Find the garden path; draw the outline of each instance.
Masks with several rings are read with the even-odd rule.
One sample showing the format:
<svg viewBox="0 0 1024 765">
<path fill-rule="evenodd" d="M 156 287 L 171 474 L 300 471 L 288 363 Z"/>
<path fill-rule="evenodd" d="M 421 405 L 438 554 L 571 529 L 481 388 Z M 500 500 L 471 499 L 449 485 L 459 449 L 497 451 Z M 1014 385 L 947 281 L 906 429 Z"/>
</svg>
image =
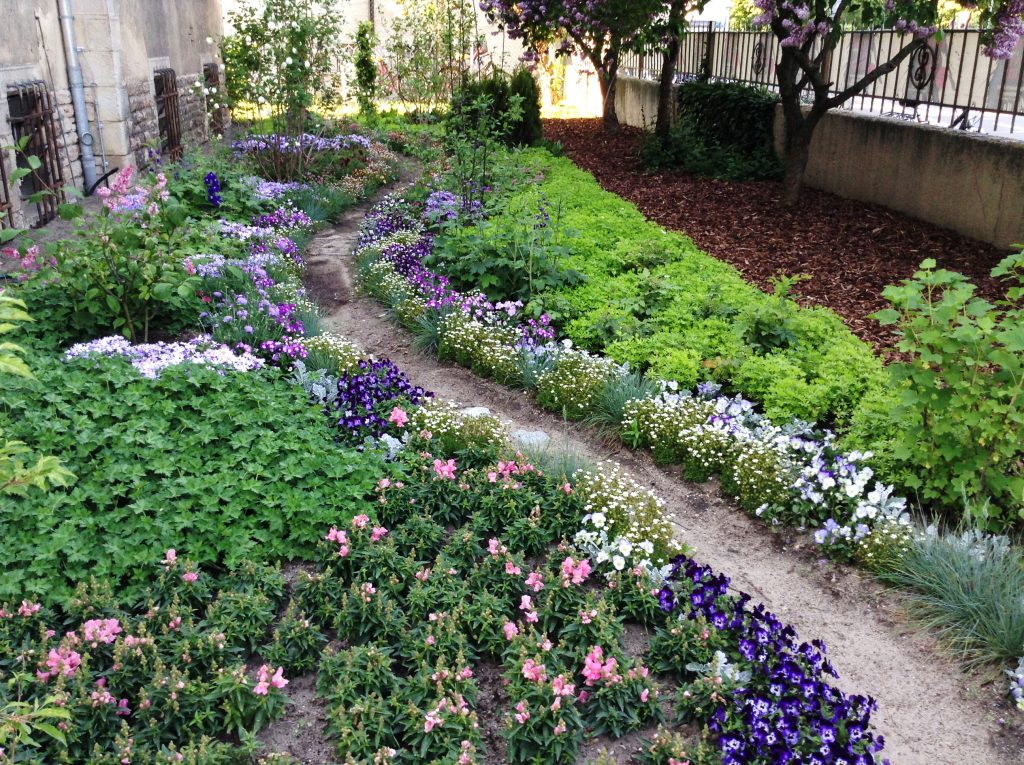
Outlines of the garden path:
<svg viewBox="0 0 1024 765">
<path fill-rule="evenodd" d="M 349 338 L 379 357 L 391 358 L 418 384 L 449 400 L 473 406 L 485 406 L 509 424 L 511 430 L 544 430 L 551 435 L 553 448 L 572 450 L 594 460 L 613 459 L 630 471 L 636 479 L 662 497 L 680 538 L 693 548 L 697 559 L 732 577 L 732 584 L 765 604 L 806 639 L 822 638 L 842 678 L 838 684 L 847 692 L 871 694 L 880 702 L 876 723 L 887 742 L 886 753 L 895 765 L 1024 763 L 1024 753 L 1006 734 L 1001 736 L 997 692 L 962 673 L 902 617 L 900 594 L 884 590 L 864 573 L 820 560 L 807 536 L 790 532 L 775 533 L 725 500 L 713 484 L 697 485 L 684 482 L 678 474 L 659 467 L 645 454 L 631 451 L 580 425 L 566 422 L 539 408 L 528 395 L 480 378 L 468 371 L 414 351 L 410 334 L 389 320 L 384 308 L 371 298 L 356 293 L 352 253 L 368 203 L 349 210 L 336 227 L 315 237 L 307 258 L 307 284 L 325 312 L 325 328 Z"/>
</svg>

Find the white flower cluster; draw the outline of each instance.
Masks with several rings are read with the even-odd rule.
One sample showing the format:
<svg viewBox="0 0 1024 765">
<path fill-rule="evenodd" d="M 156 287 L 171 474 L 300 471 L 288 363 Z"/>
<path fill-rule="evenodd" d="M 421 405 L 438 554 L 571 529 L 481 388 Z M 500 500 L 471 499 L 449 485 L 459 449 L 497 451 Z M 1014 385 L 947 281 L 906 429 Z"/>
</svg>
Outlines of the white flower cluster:
<svg viewBox="0 0 1024 765">
<path fill-rule="evenodd" d="M 620 368 L 610 359 L 573 348 L 564 348 L 558 351 L 553 368 L 540 374 L 537 380 L 537 394 L 539 403 L 549 410 L 564 411 L 571 417 L 577 418 L 589 412 L 599 390 Z"/>
<path fill-rule="evenodd" d="M 417 434 L 429 433 L 432 440 L 469 442 L 479 445 L 490 445 L 501 447 L 508 445 L 509 435 L 506 428 L 498 418 L 491 415 L 467 413 L 450 401 L 435 399 L 428 399 L 409 413 L 408 431 Z"/>
<path fill-rule="evenodd" d="M 375 259 L 364 266 L 360 275 L 360 282 L 363 288 L 370 294 L 392 307 L 397 307 L 411 300 L 420 300 L 416 295 L 406 279 L 396 272 L 392 264 L 382 259 Z"/>
<path fill-rule="evenodd" d="M 357 367 L 359 360 L 367 358 L 367 354 L 356 344 L 340 336 L 326 332 L 315 336 L 303 339 L 303 344 L 307 351 L 307 362 L 311 368 L 319 368 L 332 369 L 338 372 L 351 371 Z"/>
<path fill-rule="evenodd" d="M 578 471 L 573 477 L 575 489 L 584 500 L 584 515 L 581 528 L 574 540 L 599 563 L 610 563 L 616 571 L 639 566 L 649 569 L 663 563 L 682 550 L 665 515 L 663 501 L 650 491 L 645 489 L 614 463 L 606 462 L 591 470 Z"/>
<path fill-rule="evenodd" d="M 507 382 L 518 376 L 520 353 L 515 346 L 516 334 L 514 330 L 491 324 L 486 324 L 459 311 L 450 314 L 442 321 L 438 351 L 441 358 L 452 360 L 485 376 L 491 377 L 500 382 Z"/>
</svg>

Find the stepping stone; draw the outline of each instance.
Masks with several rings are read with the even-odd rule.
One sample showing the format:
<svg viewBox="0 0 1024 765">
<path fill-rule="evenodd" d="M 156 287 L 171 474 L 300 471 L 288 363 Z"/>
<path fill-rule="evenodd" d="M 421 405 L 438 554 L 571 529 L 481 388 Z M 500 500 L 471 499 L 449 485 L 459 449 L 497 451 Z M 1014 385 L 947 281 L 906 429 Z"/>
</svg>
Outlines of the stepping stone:
<svg viewBox="0 0 1024 765">
<path fill-rule="evenodd" d="M 488 416 L 491 414 L 491 410 L 486 407 L 479 406 L 477 407 L 470 407 L 462 409 L 461 412 L 464 416 L 474 418 Z"/>
<path fill-rule="evenodd" d="M 533 431 L 519 430 L 512 433 L 511 437 L 523 447 L 533 447 L 537 448 L 545 446 L 550 441 L 550 437 L 546 432 L 540 431 Z"/>
</svg>

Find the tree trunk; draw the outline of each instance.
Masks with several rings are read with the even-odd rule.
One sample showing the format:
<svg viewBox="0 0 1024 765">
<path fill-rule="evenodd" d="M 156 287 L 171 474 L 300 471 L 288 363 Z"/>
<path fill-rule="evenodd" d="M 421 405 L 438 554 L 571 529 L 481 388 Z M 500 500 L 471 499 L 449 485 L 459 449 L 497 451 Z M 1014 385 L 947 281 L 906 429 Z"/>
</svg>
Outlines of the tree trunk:
<svg viewBox="0 0 1024 765">
<path fill-rule="evenodd" d="M 810 136 L 805 133 L 801 126 L 792 131 L 787 121 L 786 126 L 783 189 L 783 201 L 786 206 L 792 207 L 798 204 L 803 184 L 803 178 L 809 158 L 809 150 Z"/>
<path fill-rule="evenodd" d="M 617 133 L 620 129 L 620 124 L 617 116 L 616 107 L 617 73 L 617 67 L 613 63 L 607 73 L 602 69 L 598 68 L 598 77 L 603 103 L 602 119 L 605 132 L 610 133 Z"/>
<path fill-rule="evenodd" d="M 673 119 L 674 93 L 674 82 L 676 70 L 676 61 L 680 47 L 680 40 L 678 36 L 673 35 L 664 56 L 659 86 L 659 96 L 655 132 L 656 136 L 664 147 L 669 144 Z"/>
</svg>

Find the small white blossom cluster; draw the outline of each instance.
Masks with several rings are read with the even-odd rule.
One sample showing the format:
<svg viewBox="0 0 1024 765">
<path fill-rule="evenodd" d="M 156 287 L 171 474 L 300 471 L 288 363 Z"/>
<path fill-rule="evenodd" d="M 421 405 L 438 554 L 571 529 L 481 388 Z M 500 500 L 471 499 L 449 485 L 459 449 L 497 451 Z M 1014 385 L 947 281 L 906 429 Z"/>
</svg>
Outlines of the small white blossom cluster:
<svg viewBox="0 0 1024 765">
<path fill-rule="evenodd" d="M 553 368 L 540 374 L 537 380 L 537 394 L 539 403 L 549 410 L 566 412 L 569 416 L 577 418 L 589 412 L 599 390 L 619 368 L 611 359 L 572 348 L 563 348 L 558 352 Z"/>
<path fill-rule="evenodd" d="M 394 270 L 394 266 L 389 262 L 382 259 L 375 259 L 364 266 L 360 275 L 360 284 L 368 293 L 392 307 L 397 307 L 411 300 L 417 300 L 422 304 L 422 300 L 416 296 L 408 281 Z"/>
<path fill-rule="evenodd" d="M 455 440 L 481 445 L 506 446 L 509 442 L 509 435 L 506 428 L 498 418 L 491 415 L 467 413 L 451 402 L 434 398 L 425 400 L 421 405 L 410 412 L 407 429 L 414 434 L 429 435 L 433 440 L 448 441 Z"/>
<path fill-rule="evenodd" d="M 438 351 L 440 358 L 452 360 L 477 372 L 501 382 L 507 382 L 515 378 L 519 372 L 520 353 L 516 346 L 516 333 L 512 329 L 482 322 L 461 312 L 454 312 L 443 318 Z"/>
<path fill-rule="evenodd" d="M 607 461 L 590 470 L 581 470 L 574 475 L 574 488 L 584 500 L 584 515 L 581 528 L 574 540 L 599 563 L 609 563 L 617 571 L 639 566 L 649 569 L 663 563 L 682 550 L 665 515 L 663 501 L 650 491 L 645 489 L 615 464 Z"/>
<path fill-rule="evenodd" d="M 367 358 L 367 354 L 356 344 L 340 336 L 326 332 L 315 336 L 303 339 L 303 344 L 307 351 L 308 364 L 314 368 L 333 368 L 339 372 L 346 371 L 351 371 L 357 368 L 359 360 Z"/>
<path fill-rule="evenodd" d="M 878 571 L 890 569 L 909 552 L 914 538 L 915 532 L 905 514 L 896 519 L 882 518 L 876 521 L 869 534 L 861 537 L 855 544 L 854 551 L 855 558 L 869 570 Z"/>
</svg>

